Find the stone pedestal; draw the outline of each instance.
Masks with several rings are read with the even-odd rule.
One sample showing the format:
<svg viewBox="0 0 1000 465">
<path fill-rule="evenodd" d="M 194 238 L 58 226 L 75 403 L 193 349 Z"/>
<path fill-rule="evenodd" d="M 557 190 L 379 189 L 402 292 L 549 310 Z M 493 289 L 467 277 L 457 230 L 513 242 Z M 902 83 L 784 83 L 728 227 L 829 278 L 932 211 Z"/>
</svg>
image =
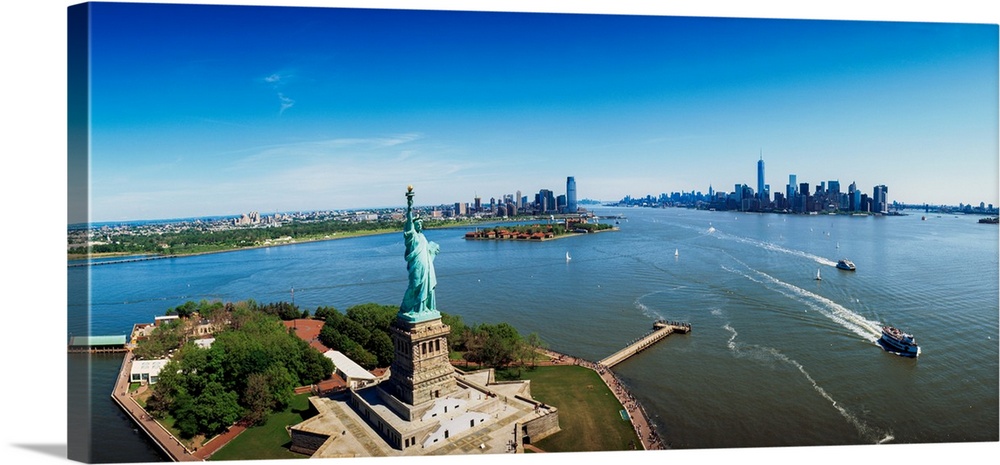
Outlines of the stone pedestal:
<svg viewBox="0 0 1000 465">
<path fill-rule="evenodd" d="M 388 402 L 399 415 L 409 421 L 419 417 L 423 412 L 430 407 L 434 399 L 444 397 L 456 391 L 457 387 L 450 362 L 447 338 L 450 332 L 450 327 L 442 323 L 440 318 L 413 323 L 397 318 L 391 328 L 395 354 L 388 382 L 380 384 L 383 396 L 389 395 L 399 402 Z"/>
</svg>

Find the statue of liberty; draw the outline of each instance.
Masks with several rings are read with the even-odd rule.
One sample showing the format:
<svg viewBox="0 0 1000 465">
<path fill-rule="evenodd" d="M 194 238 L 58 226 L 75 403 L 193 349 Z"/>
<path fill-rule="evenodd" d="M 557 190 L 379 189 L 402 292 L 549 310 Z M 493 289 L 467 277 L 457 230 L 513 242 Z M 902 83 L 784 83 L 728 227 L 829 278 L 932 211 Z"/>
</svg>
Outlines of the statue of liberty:
<svg viewBox="0 0 1000 465">
<path fill-rule="evenodd" d="M 412 186 L 408 186 L 406 195 L 407 201 L 407 207 L 403 233 L 405 246 L 405 256 L 408 272 L 408 286 L 397 316 L 408 322 L 413 323 L 440 318 L 440 314 L 436 309 L 435 295 L 436 277 L 433 265 L 434 258 L 439 252 L 440 248 L 437 243 L 427 241 L 422 231 L 422 219 L 414 217 L 412 209 L 414 195 Z"/>
</svg>

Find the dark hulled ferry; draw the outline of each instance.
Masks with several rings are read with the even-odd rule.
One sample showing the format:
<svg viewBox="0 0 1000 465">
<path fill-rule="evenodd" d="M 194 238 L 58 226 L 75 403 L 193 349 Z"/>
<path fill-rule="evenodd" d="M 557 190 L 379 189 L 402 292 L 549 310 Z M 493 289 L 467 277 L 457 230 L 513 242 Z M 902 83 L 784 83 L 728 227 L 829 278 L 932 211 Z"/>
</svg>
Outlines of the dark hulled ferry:
<svg viewBox="0 0 1000 465">
<path fill-rule="evenodd" d="M 920 353 L 920 348 L 912 335 L 890 326 L 884 326 L 882 329 L 882 335 L 878 342 L 882 346 L 884 350 L 895 353 L 898 355 L 909 357 L 917 357 Z"/>
</svg>

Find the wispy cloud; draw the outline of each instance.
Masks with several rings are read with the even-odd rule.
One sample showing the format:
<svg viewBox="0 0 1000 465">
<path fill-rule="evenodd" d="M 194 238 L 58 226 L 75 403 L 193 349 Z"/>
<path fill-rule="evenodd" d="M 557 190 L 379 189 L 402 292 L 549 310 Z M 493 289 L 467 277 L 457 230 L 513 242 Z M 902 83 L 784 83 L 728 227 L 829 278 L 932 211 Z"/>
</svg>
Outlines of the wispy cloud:
<svg viewBox="0 0 1000 465">
<path fill-rule="evenodd" d="M 293 159 L 297 163 L 303 163 L 309 160 L 321 160 L 343 158 L 375 158 L 381 160 L 389 160 L 401 156 L 405 153 L 407 157 L 421 152 L 420 148 L 411 146 L 400 147 L 420 140 L 424 137 L 417 132 L 378 137 L 360 138 L 332 138 L 264 146 L 239 151 L 248 155 L 239 159 L 231 166 L 235 169 L 248 169 L 276 162 L 285 163 Z"/>
<path fill-rule="evenodd" d="M 284 94 L 284 92 L 280 90 L 286 87 L 293 75 L 287 72 L 276 72 L 262 78 L 262 81 L 273 90 L 277 92 L 277 96 L 280 102 L 280 106 L 278 114 L 281 115 L 295 104 L 295 101 Z"/>
<path fill-rule="evenodd" d="M 480 171 L 480 163 L 470 158 L 441 155 L 447 151 L 440 147 L 428 147 L 419 133 L 406 133 L 380 137 L 327 139 L 264 147 L 231 164 L 224 178 L 241 180 L 233 189 L 255 187 L 238 195 L 249 201 L 262 195 L 293 199 L 323 202 L 329 207 L 390 205 L 402 202 L 401 193 L 407 184 L 422 186 L 422 199 L 452 198 L 453 193 L 448 191 L 456 176 Z"/>
<path fill-rule="evenodd" d="M 279 115 L 283 114 L 285 110 L 286 110 L 294 105 L 295 101 L 285 96 L 285 95 L 279 91 L 278 96 L 281 102 L 281 107 L 279 111 Z"/>
</svg>

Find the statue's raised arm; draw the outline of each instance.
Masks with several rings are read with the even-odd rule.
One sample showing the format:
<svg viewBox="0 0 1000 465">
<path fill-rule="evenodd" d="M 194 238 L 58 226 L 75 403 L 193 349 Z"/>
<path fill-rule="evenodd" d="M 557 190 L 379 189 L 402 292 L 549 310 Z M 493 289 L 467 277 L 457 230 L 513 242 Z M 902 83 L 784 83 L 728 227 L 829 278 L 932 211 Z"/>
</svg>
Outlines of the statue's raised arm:
<svg viewBox="0 0 1000 465">
<path fill-rule="evenodd" d="M 436 308 L 434 289 L 436 285 L 436 277 L 433 266 L 433 261 L 440 248 L 437 243 L 427 241 L 422 232 L 422 220 L 413 214 L 413 187 L 409 185 L 406 194 L 407 202 L 407 207 L 403 233 L 408 274 L 408 286 L 397 316 L 409 322 L 417 322 L 441 317 Z"/>
<path fill-rule="evenodd" d="M 405 218 L 404 231 L 410 231 L 413 227 L 413 215 L 412 211 L 413 199 L 413 191 L 412 184 L 406 188 L 408 189 L 406 194 L 407 202 L 407 206 Z"/>
</svg>

